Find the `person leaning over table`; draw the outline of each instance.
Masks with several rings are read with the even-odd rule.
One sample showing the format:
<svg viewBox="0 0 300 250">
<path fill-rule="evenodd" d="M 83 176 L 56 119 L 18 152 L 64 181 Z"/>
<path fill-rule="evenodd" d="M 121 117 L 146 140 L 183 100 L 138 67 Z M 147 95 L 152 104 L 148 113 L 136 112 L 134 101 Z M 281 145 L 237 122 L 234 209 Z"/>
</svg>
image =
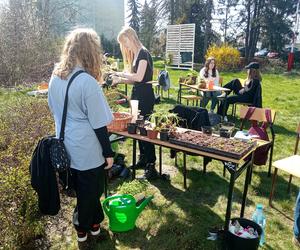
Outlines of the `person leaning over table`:
<svg viewBox="0 0 300 250">
<path fill-rule="evenodd" d="M 153 63 L 152 58 L 148 50 L 143 45 L 139 39 L 134 29 L 130 27 L 124 27 L 120 32 L 118 36 L 118 41 L 120 45 L 124 63 L 124 68 L 129 72 L 117 72 L 113 78 L 113 85 L 120 83 L 133 84 L 131 99 L 139 101 L 139 110 L 141 110 L 141 114 L 147 120 L 150 114 L 152 114 L 155 102 L 154 92 L 151 84 L 147 84 L 146 82 L 151 81 L 153 76 Z M 157 178 L 158 174 L 155 168 L 156 155 L 155 154 L 155 146 L 151 143 L 139 141 L 140 157 L 136 165 L 137 168 L 145 168 L 145 177 L 148 179 L 152 179 Z"/>
<path fill-rule="evenodd" d="M 199 75 L 200 80 L 204 79 L 207 84 L 210 80 L 214 81 L 214 86 L 219 86 L 219 73 L 216 66 L 216 62 L 214 57 L 210 57 L 206 59 L 205 66 L 200 70 Z M 205 108 L 210 98 L 212 102 L 211 104 L 210 111 L 212 113 L 213 113 L 218 101 L 217 95 L 218 96 L 222 93 L 219 91 L 214 91 L 212 92 L 204 92 L 203 101 L 203 105 Z"/>
<path fill-rule="evenodd" d="M 86 241 L 88 233 L 95 236 L 100 233 L 100 224 L 103 220 L 104 216 L 100 201 L 104 188 L 105 169 L 112 168 L 114 152 L 111 149 L 108 132 L 106 126 L 114 119 L 101 88 L 98 83 L 101 78 L 101 68 L 102 64 L 100 39 L 95 31 L 91 29 L 75 29 L 66 37 L 63 49 L 61 55 L 60 62 L 56 65 L 49 83 L 48 101 L 49 107 L 54 117 L 57 138 L 59 135 L 60 129 L 65 97 L 66 89 L 68 82 L 73 75 L 80 70 L 85 71 L 76 77 L 70 86 L 68 94 L 68 102 L 66 119 L 64 143 L 69 156 L 71 160 L 71 180 L 76 192 L 77 204 L 73 213 L 73 223 L 77 232 L 77 238 L 79 242 Z"/>
<path fill-rule="evenodd" d="M 229 96 L 222 101 L 219 107 L 218 112 L 219 116 L 224 114 L 224 121 L 227 121 L 227 113 L 229 104 L 233 104 L 238 102 L 249 103 L 256 107 L 262 107 L 261 92 L 261 83 L 262 79 L 261 74 L 259 68 L 259 63 L 255 62 L 251 62 L 244 68 L 247 69 L 247 78 L 244 83 L 243 87 L 239 79 L 235 79 L 226 84 L 224 88 L 230 89 L 230 92 L 224 93 L 217 97 L 225 97 L 233 91 L 235 95 Z"/>
</svg>

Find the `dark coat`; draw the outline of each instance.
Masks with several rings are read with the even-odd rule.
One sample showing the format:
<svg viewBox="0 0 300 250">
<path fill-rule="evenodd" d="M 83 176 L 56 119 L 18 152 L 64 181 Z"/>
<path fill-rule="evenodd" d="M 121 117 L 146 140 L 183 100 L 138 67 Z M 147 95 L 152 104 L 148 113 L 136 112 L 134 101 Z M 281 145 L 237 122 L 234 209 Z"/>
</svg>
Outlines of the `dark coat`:
<svg viewBox="0 0 300 250">
<path fill-rule="evenodd" d="M 55 171 L 50 162 L 50 155 L 49 148 L 51 141 L 51 137 L 43 137 L 38 143 L 34 151 L 30 165 L 31 183 L 33 189 L 37 192 L 38 198 L 38 202 L 39 208 L 42 213 L 46 215 L 56 215 L 60 209 L 60 200 L 57 181 Z"/>
<path fill-rule="evenodd" d="M 179 125 L 182 127 L 197 130 L 201 130 L 202 125 L 203 126 L 209 126 L 211 125 L 209 119 L 208 113 L 206 109 L 204 108 L 192 107 L 181 105 L 176 105 L 170 112 L 176 113 L 182 120 Z"/>
</svg>

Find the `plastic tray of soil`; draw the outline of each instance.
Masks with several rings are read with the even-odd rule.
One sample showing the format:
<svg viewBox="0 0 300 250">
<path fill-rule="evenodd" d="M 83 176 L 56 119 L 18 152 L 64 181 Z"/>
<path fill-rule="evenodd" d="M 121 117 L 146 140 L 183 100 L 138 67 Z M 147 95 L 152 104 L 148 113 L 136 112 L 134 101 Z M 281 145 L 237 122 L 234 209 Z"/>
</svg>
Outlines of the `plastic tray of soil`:
<svg viewBox="0 0 300 250">
<path fill-rule="evenodd" d="M 193 131 L 189 130 L 185 132 L 176 132 L 169 138 L 169 142 L 175 144 L 191 148 L 210 153 L 212 153 L 236 159 L 240 159 L 248 153 L 254 146 L 254 142 L 244 142 L 230 138 L 225 138 L 212 135 L 207 135 L 202 133 L 198 131 Z"/>
</svg>

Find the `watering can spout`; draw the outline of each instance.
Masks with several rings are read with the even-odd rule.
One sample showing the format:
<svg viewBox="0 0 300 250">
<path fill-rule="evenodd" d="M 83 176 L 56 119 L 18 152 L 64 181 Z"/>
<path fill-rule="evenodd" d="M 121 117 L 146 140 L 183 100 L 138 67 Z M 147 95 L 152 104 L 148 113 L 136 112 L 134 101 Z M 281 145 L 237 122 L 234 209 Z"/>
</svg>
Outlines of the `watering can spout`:
<svg viewBox="0 0 300 250">
<path fill-rule="evenodd" d="M 137 216 L 143 211 L 145 207 L 153 198 L 153 196 L 148 196 L 150 197 L 145 198 L 140 205 L 136 207 L 137 211 Z"/>
</svg>

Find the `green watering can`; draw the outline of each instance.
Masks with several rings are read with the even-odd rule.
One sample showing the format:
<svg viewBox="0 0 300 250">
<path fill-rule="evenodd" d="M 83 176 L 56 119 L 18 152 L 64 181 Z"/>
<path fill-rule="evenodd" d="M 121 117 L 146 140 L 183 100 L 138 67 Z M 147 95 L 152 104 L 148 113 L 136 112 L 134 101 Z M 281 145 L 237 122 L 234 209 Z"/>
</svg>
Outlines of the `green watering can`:
<svg viewBox="0 0 300 250">
<path fill-rule="evenodd" d="M 109 227 L 111 231 L 116 232 L 123 232 L 131 230 L 135 227 L 135 223 L 137 218 L 141 212 L 153 197 L 153 195 L 143 200 L 139 206 L 136 205 L 136 199 L 131 195 L 126 194 L 122 195 L 110 196 L 103 201 L 103 208 L 106 214 L 109 218 Z"/>
</svg>

